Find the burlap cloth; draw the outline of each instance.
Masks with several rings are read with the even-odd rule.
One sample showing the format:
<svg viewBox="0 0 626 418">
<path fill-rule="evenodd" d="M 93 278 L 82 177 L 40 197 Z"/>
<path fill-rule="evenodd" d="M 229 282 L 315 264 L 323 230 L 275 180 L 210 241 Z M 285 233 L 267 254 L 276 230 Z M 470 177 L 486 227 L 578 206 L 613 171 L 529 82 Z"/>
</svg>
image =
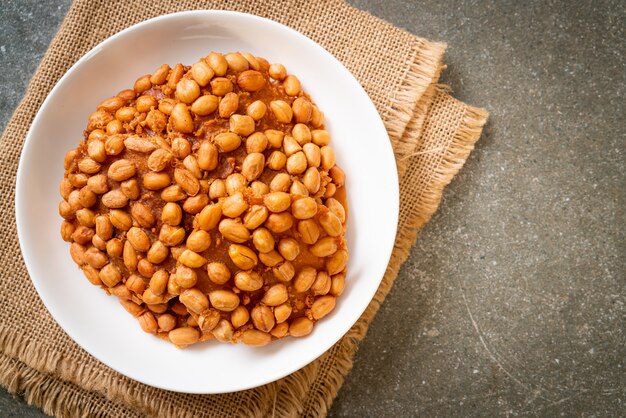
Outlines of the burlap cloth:
<svg viewBox="0 0 626 418">
<path fill-rule="evenodd" d="M 0 179 L 2 216 L 0 224 L 0 381 L 10 392 L 22 394 L 28 402 L 37 405 L 47 413 L 59 416 L 247 416 L 325 416 L 351 366 L 358 342 L 364 337 L 369 324 L 389 290 L 421 227 L 427 222 L 438 206 L 443 189 L 462 166 L 479 137 L 487 116 L 486 111 L 468 106 L 454 99 L 436 83 L 440 73 L 445 45 L 418 38 L 339 1 L 288 1 L 276 3 L 226 0 L 204 1 L 200 0 L 129 2 L 79 0 L 74 3 L 33 78 L 22 101 L 5 130 L 0 143 Z M 281 22 L 305 34 L 333 53 L 359 80 L 376 106 L 386 126 L 396 154 L 400 176 L 401 204 L 397 240 L 387 271 L 378 292 L 362 317 L 340 341 L 316 361 L 282 380 L 255 389 L 224 395 L 191 395 L 168 392 L 143 385 L 118 374 L 87 354 L 66 335 L 47 312 L 30 281 L 19 250 L 14 219 L 14 187 L 19 155 L 30 123 L 50 89 L 75 61 L 103 39 L 133 24 L 158 15 L 189 9 L 231 9 L 255 14 Z M 60 222 L 56 214 L 49 214 L 51 222 Z"/>
</svg>

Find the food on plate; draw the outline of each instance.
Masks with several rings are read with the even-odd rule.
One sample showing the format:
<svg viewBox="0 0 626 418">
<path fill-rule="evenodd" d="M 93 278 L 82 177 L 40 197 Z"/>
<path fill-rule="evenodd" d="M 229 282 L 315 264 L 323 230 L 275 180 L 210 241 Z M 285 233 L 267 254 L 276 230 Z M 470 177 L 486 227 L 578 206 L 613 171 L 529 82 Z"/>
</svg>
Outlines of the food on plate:
<svg viewBox="0 0 626 418">
<path fill-rule="evenodd" d="M 65 155 L 65 174 L 60 186 L 61 237 L 70 244 L 69 253 L 90 282 L 117 297 L 126 310 L 136 317 L 143 331 L 165 338 L 180 347 L 211 339 L 260 346 L 287 336 L 300 337 L 310 334 L 315 323 L 332 311 L 345 286 L 348 253 L 344 236 L 347 212 L 344 172 L 337 166 L 323 114 L 304 91 L 298 78 L 283 67 L 247 53 L 212 53 L 190 66 L 165 64 L 136 80 L 135 86 L 101 102 L 88 119 L 83 141 Z"/>
</svg>

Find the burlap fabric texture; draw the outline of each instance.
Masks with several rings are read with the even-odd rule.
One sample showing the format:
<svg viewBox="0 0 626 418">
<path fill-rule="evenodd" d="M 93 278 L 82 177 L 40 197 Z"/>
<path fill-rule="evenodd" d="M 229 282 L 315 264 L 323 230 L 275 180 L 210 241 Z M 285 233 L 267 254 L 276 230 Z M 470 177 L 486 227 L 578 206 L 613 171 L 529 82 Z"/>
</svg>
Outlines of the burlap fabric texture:
<svg viewBox="0 0 626 418">
<path fill-rule="evenodd" d="M 153 0 L 148 2 L 76 0 L 32 79 L 25 96 L 5 130 L 0 143 L 0 206 L 5 216 L 0 219 L 0 300 L 0 383 L 12 393 L 20 393 L 31 403 L 56 416 L 154 416 L 165 417 L 206 416 L 325 416 L 351 366 L 358 342 L 364 337 L 369 324 L 389 290 L 421 227 L 427 222 L 438 206 L 442 191 L 462 166 L 479 137 L 487 116 L 485 111 L 462 104 L 437 86 L 445 45 L 418 38 L 339 1 L 303 1 L 259 2 L 216 0 Z M 50 89 L 75 61 L 103 39 L 135 23 L 163 14 L 189 9 L 230 9 L 255 14 L 275 20 L 302 32 L 334 54 L 359 80 L 376 106 L 385 124 L 396 154 L 400 176 L 401 204 L 397 240 L 388 268 L 377 294 L 362 317 L 343 338 L 326 353 L 308 366 L 281 380 L 255 389 L 224 395 L 190 395 L 167 392 L 143 385 L 118 374 L 87 354 L 64 333 L 47 312 L 30 281 L 20 253 L 13 214 L 15 177 L 23 141 L 33 118 Z"/>
</svg>

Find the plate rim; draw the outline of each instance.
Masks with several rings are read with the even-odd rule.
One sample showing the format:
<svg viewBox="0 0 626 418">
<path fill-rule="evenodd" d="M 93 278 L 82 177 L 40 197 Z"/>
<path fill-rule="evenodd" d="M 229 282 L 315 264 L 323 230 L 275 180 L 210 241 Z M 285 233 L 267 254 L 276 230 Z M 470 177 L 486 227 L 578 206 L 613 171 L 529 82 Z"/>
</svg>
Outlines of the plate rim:
<svg viewBox="0 0 626 418">
<path fill-rule="evenodd" d="M 397 235 L 400 197 L 398 172 L 392 145 L 381 117 L 366 91 L 351 72 L 332 54 L 312 39 L 298 31 L 279 22 L 249 13 L 225 10 L 202 9 L 204 10 L 190 10 L 160 15 L 134 24 L 104 39 L 79 58 L 59 79 L 45 98 L 32 121 L 22 146 L 16 176 L 14 205 L 17 235 L 21 254 L 30 279 L 46 309 L 59 327 L 82 349 L 106 366 L 128 378 L 149 386 L 178 393 L 201 394 L 213 394 L 230 393 L 255 388 L 276 381 L 301 369 L 317 359 L 340 341 L 361 317 L 373 299 L 383 279 L 392 254 Z M 296 368 L 291 368 L 251 384 L 244 382 L 238 390 L 207 390 L 201 387 L 196 390 L 183 390 L 146 380 L 138 376 L 126 374 L 116 365 L 102 359 L 88 348 L 82 339 L 58 320 L 54 310 L 44 296 L 37 280 L 32 273 L 31 263 L 35 263 L 34 256 L 24 249 L 27 242 L 22 206 L 27 201 L 25 193 L 25 161 L 33 144 L 33 128 L 38 125 L 51 99 L 64 83 L 67 78 L 100 50 L 121 37 L 144 26 L 159 24 L 170 19 L 176 19 L 194 15 L 233 16 L 238 19 L 253 19 L 264 25 L 274 26 L 287 31 L 294 36 L 309 44 L 328 60 L 334 61 L 338 65 L 348 74 L 355 87 L 367 97 L 367 104 L 377 116 L 375 122 L 386 133 L 385 142 L 392 168 L 389 173 L 394 181 L 389 187 L 393 200 L 393 213 L 388 213 L 395 228 L 393 238 L 385 248 L 379 248 L 381 256 L 385 261 L 385 267 L 377 279 L 377 285 L 368 297 L 354 322 L 342 327 L 340 336 L 322 349 L 315 349 L 315 354 L 303 364 Z"/>
</svg>

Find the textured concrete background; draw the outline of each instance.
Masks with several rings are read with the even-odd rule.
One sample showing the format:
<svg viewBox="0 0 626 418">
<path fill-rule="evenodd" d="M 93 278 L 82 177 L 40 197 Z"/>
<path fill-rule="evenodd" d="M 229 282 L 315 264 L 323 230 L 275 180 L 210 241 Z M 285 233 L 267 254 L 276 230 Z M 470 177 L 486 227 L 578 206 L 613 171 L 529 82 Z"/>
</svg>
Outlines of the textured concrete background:
<svg viewBox="0 0 626 418">
<path fill-rule="evenodd" d="M 353 4 L 427 39 L 448 42 L 446 81 L 459 99 L 488 108 L 492 116 L 478 147 L 457 179 L 447 188 L 441 208 L 422 234 L 356 356 L 354 367 L 332 408 L 331 417 L 430 416 L 573 416 L 596 417 L 626 415 L 625 333 L 626 233 L 625 89 L 626 85 L 626 7 L 623 1 L 584 1 L 477 2 L 351 0 Z M 0 5 L 0 129 L 5 125 L 70 3 L 66 0 L 45 2 L 4 0 Z M 0 416 L 41 416 L 40 412 L 0 391 Z"/>
</svg>

